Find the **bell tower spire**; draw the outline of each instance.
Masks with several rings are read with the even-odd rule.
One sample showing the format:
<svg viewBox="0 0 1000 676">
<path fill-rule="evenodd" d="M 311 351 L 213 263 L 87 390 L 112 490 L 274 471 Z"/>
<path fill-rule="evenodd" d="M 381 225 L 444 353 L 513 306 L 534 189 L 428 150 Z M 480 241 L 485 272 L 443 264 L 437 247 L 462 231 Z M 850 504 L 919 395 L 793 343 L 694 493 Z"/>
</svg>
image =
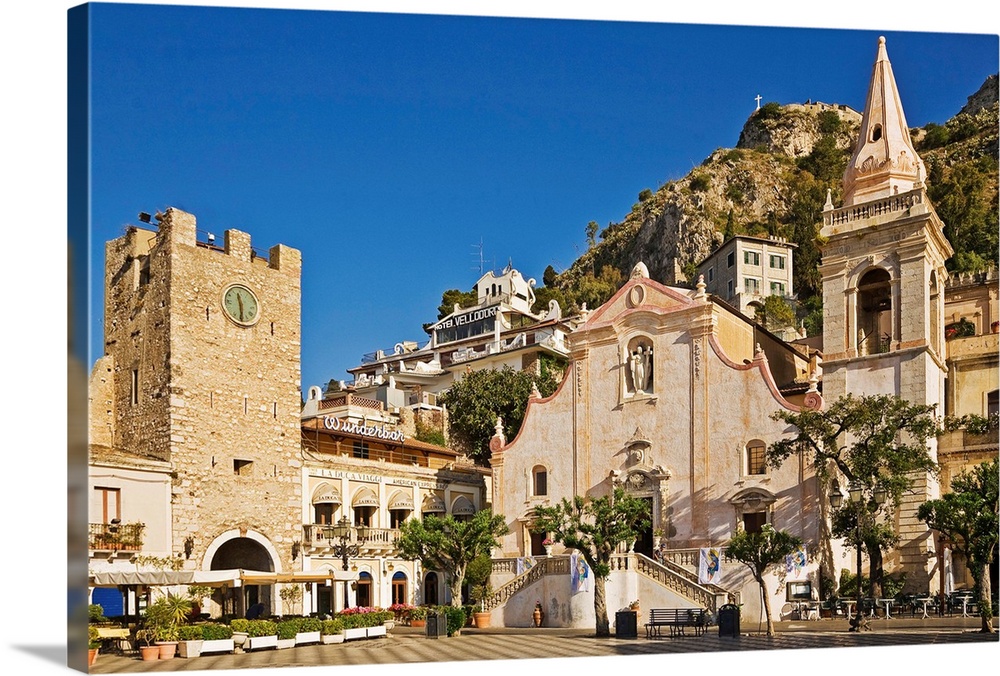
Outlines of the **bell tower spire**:
<svg viewBox="0 0 1000 676">
<path fill-rule="evenodd" d="M 886 48 L 884 37 L 880 37 L 861 124 L 859 139 L 845 171 L 843 181 L 844 205 L 848 206 L 909 191 L 922 184 L 926 175 L 924 165 L 913 147 Z"/>
</svg>

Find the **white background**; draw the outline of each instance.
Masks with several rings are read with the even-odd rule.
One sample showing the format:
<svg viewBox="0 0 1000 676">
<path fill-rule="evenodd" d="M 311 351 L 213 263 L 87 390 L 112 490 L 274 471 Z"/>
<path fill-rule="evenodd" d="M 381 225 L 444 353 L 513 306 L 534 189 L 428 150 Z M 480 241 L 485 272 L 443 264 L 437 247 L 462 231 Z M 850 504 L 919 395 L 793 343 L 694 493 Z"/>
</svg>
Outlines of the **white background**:
<svg viewBox="0 0 1000 676">
<path fill-rule="evenodd" d="M 66 69 L 66 10 L 78 2 L 8 0 L 0 11 L 0 47 L 2 51 L 3 179 L 0 225 L 3 235 L 3 323 L 0 332 L 6 362 L 2 381 L 5 469 L 2 597 L 3 673 L 57 674 L 65 671 L 66 373 Z M 344 2 L 296 0 L 287 4 L 298 8 L 401 11 L 519 16 L 844 28 L 874 28 L 997 34 L 999 22 L 986 3 L 961 0 L 934 3 L 842 0 L 814 5 L 821 9 L 804 9 L 800 2 L 687 2 L 678 7 L 628 0 L 601 3 L 575 2 L 571 11 L 550 0 L 492 2 Z M 963 648 L 923 646 L 855 651 L 752 652 L 626 658 L 629 670 L 729 671 L 816 674 L 903 672 L 933 674 L 997 663 L 997 643 Z M 535 663 L 483 662 L 474 667 L 483 674 L 500 674 L 514 669 L 581 670 L 608 669 L 610 660 L 543 660 Z M 471 668 L 467 663 L 439 663 L 404 667 L 407 674 L 459 674 Z M 180 5 L 279 6 L 279 2 L 173 2 Z M 356 674 L 399 674 L 400 667 L 358 667 Z M 249 674 L 294 673 L 291 669 L 243 670 Z M 157 35 L 135 36 L 137 40 L 157 40 Z"/>
</svg>

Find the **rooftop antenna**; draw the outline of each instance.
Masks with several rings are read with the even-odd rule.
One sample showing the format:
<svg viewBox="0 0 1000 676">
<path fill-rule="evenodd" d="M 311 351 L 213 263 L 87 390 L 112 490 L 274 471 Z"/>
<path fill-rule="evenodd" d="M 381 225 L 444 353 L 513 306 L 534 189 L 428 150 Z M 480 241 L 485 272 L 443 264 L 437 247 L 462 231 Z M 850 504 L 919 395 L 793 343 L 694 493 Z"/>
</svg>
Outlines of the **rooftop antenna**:
<svg viewBox="0 0 1000 676">
<path fill-rule="evenodd" d="M 483 274 L 485 261 L 483 255 L 483 247 L 482 238 L 478 244 L 473 244 L 472 247 L 477 250 L 472 255 L 478 258 L 477 264 L 472 266 L 472 270 L 478 270 L 480 276 Z"/>
</svg>

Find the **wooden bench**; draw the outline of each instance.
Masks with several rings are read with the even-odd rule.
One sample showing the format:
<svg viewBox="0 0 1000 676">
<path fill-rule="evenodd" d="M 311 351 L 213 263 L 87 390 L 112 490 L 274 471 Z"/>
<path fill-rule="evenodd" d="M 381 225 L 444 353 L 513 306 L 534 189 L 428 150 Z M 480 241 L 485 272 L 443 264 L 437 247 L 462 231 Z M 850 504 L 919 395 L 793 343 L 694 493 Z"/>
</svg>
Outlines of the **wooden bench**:
<svg viewBox="0 0 1000 676">
<path fill-rule="evenodd" d="M 649 620 L 646 625 L 646 638 L 662 638 L 661 628 L 665 626 L 670 627 L 670 636 L 685 635 L 685 628 L 690 627 L 694 629 L 694 635 L 700 636 L 705 633 L 708 623 L 708 612 L 702 608 L 677 608 L 657 609 L 650 609 Z"/>
</svg>

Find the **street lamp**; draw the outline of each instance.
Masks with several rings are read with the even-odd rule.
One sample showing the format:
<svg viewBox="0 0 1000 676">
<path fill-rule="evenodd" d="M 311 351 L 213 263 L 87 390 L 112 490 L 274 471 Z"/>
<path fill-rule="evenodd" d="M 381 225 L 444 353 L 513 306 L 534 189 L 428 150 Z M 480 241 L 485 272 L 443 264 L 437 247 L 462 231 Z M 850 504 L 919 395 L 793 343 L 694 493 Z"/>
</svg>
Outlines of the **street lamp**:
<svg viewBox="0 0 1000 676">
<path fill-rule="evenodd" d="M 852 481 L 848 488 L 850 502 L 855 505 L 856 517 L 856 585 L 856 612 L 850 623 L 850 631 L 855 632 L 872 629 L 865 618 L 862 609 L 862 521 L 864 514 L 872 513 L 872 519 L 874 523 L 874 511 L 886 501 L 888 495 L 882 486 L 875 486 L 871 491 L 871 496 L 869 500 L 865 499 L 866 487 L 858 481 Z M 835 509 L 839 509 L 843 503 L 844 496 L 840 489 L 839 483 L 834 480 L 833 487 L 829 497 L 831 506 Z"/>
<path fill-rule="evenodd" d="M 332 552 L 335 557 L 341 558 L 343 571 L 349 571 L 349 558 L 359 554 L 360 546 L 367 540 L 367 528 L 362 524 L 357 527 L 355 541 L 351 543 L 351 523 L 345 514 L 340 518 L 336 524 L 326 529 L 326 534 L 332 545 Z M 347 608 L 348 596 L 348 580 L 344 579 L 344 607 Z"/>
</svg>

